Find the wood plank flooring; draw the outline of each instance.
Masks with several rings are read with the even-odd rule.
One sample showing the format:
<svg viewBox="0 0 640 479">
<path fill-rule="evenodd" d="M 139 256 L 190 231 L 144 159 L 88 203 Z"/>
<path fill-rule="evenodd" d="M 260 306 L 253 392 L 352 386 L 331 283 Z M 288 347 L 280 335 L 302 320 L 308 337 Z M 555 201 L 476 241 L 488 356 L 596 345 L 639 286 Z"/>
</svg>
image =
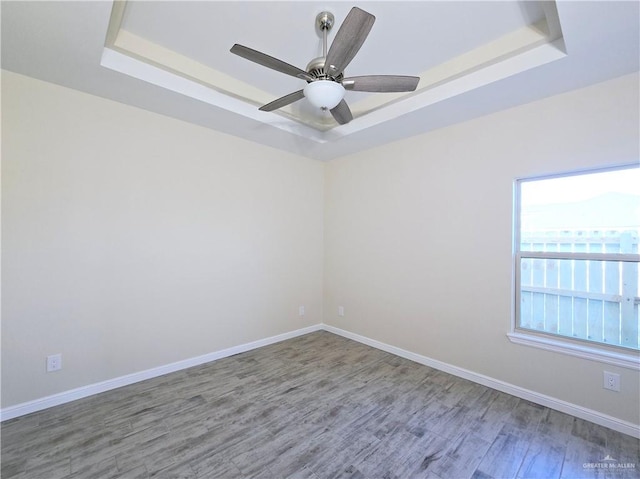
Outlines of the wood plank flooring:
<svg viewBox="0 0 640 479">
<path fill-rule="evenodd" d="M 1 479 L 156 478 L 276 478 L 280 479 L 371 478 L 465 479 L 592 478 L 632 479 L 640 477 L 639 440 L 325 332 L 318 332 L 11 420 L 2 424 Z M 589 467 L 588 464 L 615 464 L 617 468 Z"/>
</svg>

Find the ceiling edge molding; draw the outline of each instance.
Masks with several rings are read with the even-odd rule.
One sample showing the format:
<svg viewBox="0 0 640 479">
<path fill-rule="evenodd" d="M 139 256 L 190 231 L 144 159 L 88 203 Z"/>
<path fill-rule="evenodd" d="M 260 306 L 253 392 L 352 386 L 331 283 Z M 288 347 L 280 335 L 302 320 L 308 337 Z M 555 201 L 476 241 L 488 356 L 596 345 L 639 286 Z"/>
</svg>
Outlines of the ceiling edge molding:
<svg viewBox="0 0 640 479">
<path fill-rule="evenodd" d="M 328 141 L 323 137 L 322 132 L 278 115 L 269 115 L 260 111 L 253 105 L 232 96 L 219 92 L 212 88 L 201 84 L 188 78 L 173 73 L 146 62 L 140 60 L 114 49 L 104 48 L 100 64 L 104 67 L 209 104 L 213 106 L 231 111 L 246 117 L 283 130 L 319 143 L 324 143 Z"/>
</svg>

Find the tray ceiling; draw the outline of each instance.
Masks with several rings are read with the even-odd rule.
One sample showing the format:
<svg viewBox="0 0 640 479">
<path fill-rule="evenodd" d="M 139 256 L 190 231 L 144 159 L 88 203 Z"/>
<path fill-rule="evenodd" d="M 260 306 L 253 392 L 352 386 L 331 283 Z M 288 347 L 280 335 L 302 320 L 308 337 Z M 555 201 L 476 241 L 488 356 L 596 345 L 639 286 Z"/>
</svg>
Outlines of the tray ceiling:
<svg viewBox="0 0 640 479">
<path fill-rule="evenodd" d="M 122 2 L 47 2 L 2 2 L 2 64 L 4 68 L 175 117 L 309 157 L 325 160 L 346 154 L 638 70 L 639 8 L 637 2 L 360 2 L 210 2 L 134 1 Z M 322 54 L 322 42 L 314 17 L 322 10 L 332 11 L 337 23 L 329 35 L 329 44 L 353 4 L 377 16 L 370 35 L 347 70 L 346 75 L 393 74 L 421 76 L 417 91 L 401 94 L 348 92 L 345 97 L 354 114 L 354 121 L 339 126 L 328 113 L 314 108 L 304 99 L 273 113 L 257 111 L 259 106 L 305 86 L 306 82 L 268 69 L 231 54 L 228 49 L 238 42 L 304 69 L 310 60 Z"/>
</svg>

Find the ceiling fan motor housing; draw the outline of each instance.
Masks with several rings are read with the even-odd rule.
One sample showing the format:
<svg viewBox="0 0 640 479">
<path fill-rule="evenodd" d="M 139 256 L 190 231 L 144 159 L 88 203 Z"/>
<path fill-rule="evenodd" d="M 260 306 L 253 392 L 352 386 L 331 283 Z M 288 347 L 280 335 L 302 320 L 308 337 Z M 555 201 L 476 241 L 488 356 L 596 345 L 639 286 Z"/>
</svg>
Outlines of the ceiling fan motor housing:
<svg viewBox="0 0 640 479">
<path fill-rule="evenodd" d="M 305 70 L 312 76 L 317 79 L 325 79 L 340 82 L 344 76 L 342 72 L 337 75 L 326 75 L 324 69 L 326 57 L 318 57 L 310 61 Z"/>
</svg>

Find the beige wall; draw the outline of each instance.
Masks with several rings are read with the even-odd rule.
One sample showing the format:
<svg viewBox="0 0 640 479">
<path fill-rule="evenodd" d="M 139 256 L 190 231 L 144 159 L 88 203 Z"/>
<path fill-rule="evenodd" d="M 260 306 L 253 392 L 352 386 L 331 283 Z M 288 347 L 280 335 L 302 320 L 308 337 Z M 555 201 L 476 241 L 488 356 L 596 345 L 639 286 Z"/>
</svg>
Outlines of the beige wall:
<svg viewBox="0 0 640 479">
<path fill-rule="evenodd" d="M 638 75 L 632 75 L 519 107 L 327 163 L 325 182 L 325 323 L 416 353 L 637 424 L 639 423 L 639 372 L 510 343 L 506 335 L 510 328 L 512 309 L 512 200 L 514 178 L 632 162 L 639 159 Z M 602 389 L 603 369 L 621 373 L 622 392 L 614 393 Z M 345 317 L 337 316 L 337 306 L 345 306 Z"/>
<path fill-rule="evenodd" d="M 2 401 L 4 407 L 320 323 L 322 319 L 323 164 L 90 95 L 3 71 L 2 76 Z M 45 374 L 45 355 L 63 354 L 63 371 Z M 307 307 L 304 319 L 298 316 L 298 305 Z"/>
<path fill-rule="evenodd" d="M 4 71 L 2 77 L 2 408 L 42 397 L 323 322 L 391 345 L 638 424 L 638 372 L 512 344 L 506 339 L 511 317 L 511 246 L 512 184 L 515 177 L 638 161 L 638 75 L 633 75 L 482 118 L 324 164 L 260 146 L 182 122 Z M 618 394 L 602 390 L 602 369 L 622 374 L 622 391 Z M 64 369 L 51 375 L 44 372 L 45 355 L 62 352 Z M 338 305 L 345 305 L 345 318 L 336 315 Z M 306 306 L 306 317 L 297 317 L 300 304 Z"/>
</svg>

